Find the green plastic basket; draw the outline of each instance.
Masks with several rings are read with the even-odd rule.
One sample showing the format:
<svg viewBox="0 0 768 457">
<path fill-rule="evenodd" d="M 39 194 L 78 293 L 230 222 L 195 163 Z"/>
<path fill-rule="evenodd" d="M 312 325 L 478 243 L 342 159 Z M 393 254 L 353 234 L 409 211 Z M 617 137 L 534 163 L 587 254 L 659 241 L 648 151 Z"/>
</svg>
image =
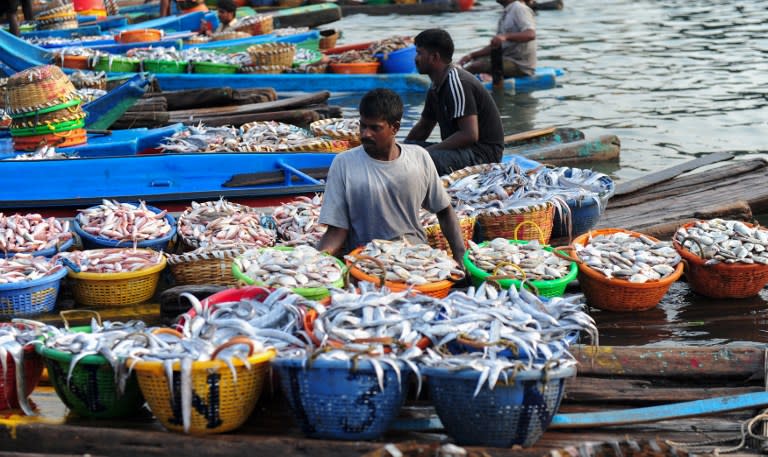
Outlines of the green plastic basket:
<svg viewBox="0 0 768 457">
<path fill-rule="evenodd" d="M 216 63 L 208 62 L 194 62 L 192 65 L 193 73 L 225 74 L 232 74 L 237 73 L 240 67 L 239 65 L 233 64 Z"/>
<path fill-rule="evenodd" d="M 111 63 L 109 58 L 100 58 L 96 64 L 94 64 L 93 69 L 98 71 L 111 72 L 137 72 L 139 69 L 139 60 L 135 59 L 117 58 L 112 56 Z"/>
<path fill-rule="evenodd" d="M 32 117 L 68 108 L 81 104 L 82 100 L 78 98 L 74 98 L 70 100 L 63 103 L 35 110 L 22 113 L 14 114 L 10 116 L 13 119 L 21 119 L 27 117 Z"/>
<path fill-rule="evenodd" d="M 330 295 L 329 289 L 324 288 L 293 288 L 292 291 L 301 296 L 310 300 L 318 301 Z M 236 263 L 233 262 L 232 267 L 233 276 L 238 280 L 243 282 L 248 285 L 252 285 L 265 286 L 265 284 L 247 276 L 238 268 Z M 346 275 L 346 266 L 340 259 L 335 259 L 337 263 L 341 268 L 342 273 L 340 279 L 330 285 L 339 289 L 344 287 L 344 279 Z M 279 246 L 275 247 L 258 249 L 261 251 L 265 249 L 272 249 L 286 251 L 291 251 L 295 248 L 290 247 Z"/>
<path fill-rule="evenodd" d="M 89 355 L 82 358 L 74 369 L 70 382 L 66 383 L 70 364 L 74 354 L 38 345 L 37 350 L 44 360 L 51 381 L 58 396 L 69 409 L 84 417 L 105 418 L 128 417 L 134 415 L 142 408 L 145 401 L 139 387 L 135 373 L 128 378 L 124 393 L 120 396 L 115 379 L 115 374 L 110 364 L 102 355 Z M 90 326 L 72 327 L 72 331 L 84 333 L 90 332 Z"/>
<path fill-rule="evenodd" d="M 305 49 L 309 54 L 309 58 L 299 60 L 295 58 L 291 67 L 298 67 L 302 65 L 311 65 L 320 62 L 323 58 L 323 54 L 320 52 L 313 49 Z"/>
<path fill-rule="evenodd" d="M 143 60 L 143 69 L 148 72 L 155 73 L 173 73 L 178 74 L 186 72 L 188 64 L 188 62 L 184 61 L 160 60 Z"/>
<path fill-rule="evenodd" d="M 24 128 L 11 128 L 10 130 L 11 136 L 18 137 L 44 135 L 63 132 L 77 129 L 84 128 L 85 124 L 85 119 L 78 119 L 74 120 L 71 120 L 48 124 L 38 125 L 34 127 Z"/>
<path fill-rule="evenodd" d="M 562 296 L 568 284 L 577 278 L 578 268 L 576 262 L 571 262 L 569 272 L 565 277 L 554 280 L 536 280 L 526 281 L 526 283 L 535 286 L 540 296 L 551 297 Z M 465 252 L 463 263 L 470 275 L 474 285 L 479 286 L 491 273 L 481 269 L 471 262 L 469 257 L 470 251 L 469 249 Z M 502 279 L 497 281 L 502 288 L 507 289 L 513 285 L 519 290 L 521 281 L 514 279 Z M 522 240 L 507 240 L 511 244 L 526 244 L 530 241 Z M 482 242 L 477 247 L 485 247 L 489 242 Z M 544 249 L 548 251 L 553 251 L 553 247 L 545 246 Z M 557 251 L 564 254 L 562 251 Z"/>
</svg>

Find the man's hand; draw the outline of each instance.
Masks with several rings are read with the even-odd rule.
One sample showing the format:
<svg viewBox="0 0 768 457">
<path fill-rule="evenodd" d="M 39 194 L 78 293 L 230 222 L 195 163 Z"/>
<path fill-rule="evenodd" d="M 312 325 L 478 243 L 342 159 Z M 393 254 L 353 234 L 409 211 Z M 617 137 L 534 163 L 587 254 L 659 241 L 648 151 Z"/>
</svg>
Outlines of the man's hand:
<svg viewBox="0 0 768 457">
<path fill-rule="evenodd" d="M 501 46 L 504 41 L 506 41 L 506 36 L 502 34 L 498 34 L 500 35 L 496 35 L 491 39 L 490 46 L 493 48 L 497 48 Z"/>
<path fill-rule="evenodd" d="M 465 55 L 458 60 L 458 65 L 462 66 L 474 59 L 471 57 L 471 53 L 466 55 Z"/>
</svg>

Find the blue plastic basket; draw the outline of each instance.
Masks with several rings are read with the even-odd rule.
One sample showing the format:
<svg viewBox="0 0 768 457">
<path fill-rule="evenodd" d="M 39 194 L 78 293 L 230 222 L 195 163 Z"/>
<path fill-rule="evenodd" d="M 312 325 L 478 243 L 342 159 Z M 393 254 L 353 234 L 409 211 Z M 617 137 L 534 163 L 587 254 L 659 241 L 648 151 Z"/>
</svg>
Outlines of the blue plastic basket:
<svg viewBox="0 0 768 457">
<path fill-rule="evenodd" d="M 4 284 L 0 284 L 0 318 L 11 318 L 34 315 L 53 311 L 56 303 L 61 280 L 67 273 L 67 269 L 63 268 L 50 275 L 35 280 Z"/>
<path fill-rule="evenodd" d="M 280 377 L 280 384 L 298 423 L 306 435 L 313 438 L 352 440 L 364 440 L 375 439 L 382 435 L 397 415 L 407 393 L 407 379 L 402 379 L 402 388 L 398 386 L 397 376 L 392 368 L 384 363 L 384 392 L 380 390 L 373 366 L 367 361 L 361 361 L 355 371 L 351 371 L 349 361 L 316 360 L 308 370 L 303 367 L 304 359 L 279 358 L 272 361 Z M 405 376 L 409 371 L 401 363 L 401 373 Z"/>
<path fill-rule="evenodd" d="M 381 63 L 381 72 L 386 73 L 416 73 L 417 69 L 415 65 L 416 48 L 414 44 L 409 46 L 389 53 L 385 56 L 382 52 L 374 55 Z"/>
<path fill-rule="evenodd" d="M 454 340 L 446 344 L 446 349 L 453 354 L 459 354 L 475 352 L 481 352 L 481 349 Z M 505 349 L 498 352 L 498 356 L 513 360 L 519 360 L 525 362 L 530 361 L 530 354 L 524 349 L 522 348 L 515 352 L 510 349 Z M 563 344 L 567 347 L 576 342 L 580 335 L 579 331 L 574 330 L 567 333 L 561 340 Z M 542 356 L 540 355 L 534 358 L 534 362 L 539 363 L 543 363 L 547 360 Z"/>
<path fill-rule="evenodd" d="M 600 205 L 593 199 L 587 199 L 580 201 L 572 199 L 566 200 L 571 211 L 572 223 L 572 238 L 587 232 L 595 227 L 605 209 L 608 199 L 613 196 L 615 189 L 614 181 L 606 176 L 600 179 L 603 189 L 599 197 Z M 557 211 L 555 210 L 552 234 L 551 238 L 560 238 L 568 236 L 568 226 L 564 222 Z M 570 178 L 570 169 L 564 174 Z"/>
<path fill-rule="evenodd" d="M 565 379 L 576 374 L 575 366 L 550 370 L 544 382 L 542 370 L 531 370 L 519 372 L 508 386 L 499 382 L 492 391 L 485 385 L 475 398 L 473 395 L 481 373 L 475 370 L 455 371 L 442 368 L 423 367 L 422 374 L 426 376 L 431 399 L 446 431 L 458 444 L 500 447 L 509 447 L 513 445 L 531 446 L 539 440 L 559 408 L 564 392 Z"/>
<path fill-rule="evenodd" d="M 28 253 L 36 256 L 51 257 L 59 252 L 63 252 L 68 251 L 74 242 L 74 238 L 70 238 L 60 245 L 56 245 L 50 248 Z M 0 251 L 0 258 L 10 258 L 19 253 L 17 252 L 9 252 L 5 253 Z"/>
<path fill-rule="evenodd" d="M 72 221 L 73 231 L 80 236 L 83 245 L 83 249 L 92 249 L 122 247 L 133 247 L 132 241 L 119 241 L 93 235 L 84 231 L 79 224 L 76 216 Z M 160 251 L 167 251 L 170 242 L 176 234 L 176 223 L 175 219 L 172 215 L 166 214 L 165 218 L 172 229 L 163 237 L 150 240 L 141 241 L 137 243 L 137 248 L 145 248 Z M 146 208 L 156 213 L 162 212 L 160 209 L 146 204 Z M 129 203 L 135 204 L 133 201 Z"/>
</svg>

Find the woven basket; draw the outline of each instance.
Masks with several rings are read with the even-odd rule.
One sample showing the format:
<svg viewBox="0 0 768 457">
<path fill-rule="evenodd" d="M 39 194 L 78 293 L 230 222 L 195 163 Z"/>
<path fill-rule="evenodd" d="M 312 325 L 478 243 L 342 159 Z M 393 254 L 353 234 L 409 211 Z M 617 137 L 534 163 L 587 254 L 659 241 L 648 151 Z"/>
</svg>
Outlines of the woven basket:
<svg viewBox="0 0 768 457">
<path fill-rule="evenodd" d="M 609 279 L 601 273 L 579 261 L 579 271 L 578 278 L 579 284 L 586 297 L 588 303 L 596 308 L 613 311 L 641 311 L 653 308 L 660 302 L 669 288 L 683 274 L 683 262 L 679 263 L 673 273 L 662 280 L 643 283 L 633 283 L 626 280 L 613 278 Z M 609 228 L 590 231 L 574 239 L 572 245 L 586 245 L 590 237 L 620 233 L 627 233 L 633 236 L 640 236 L 640 233 L 626 230 Z M 646 236 L 651 240 L 659 241 L 652 237 Z"/>
<path fill-rule="evenodd" d="M 349 273 L 358 281 L 364 281 L 373 283 L 380 287 L 385 286 L 394 292 L 399 292 L 411 288 L 419 293 L 437 298 L 444 298 L 449 294 L 450 290 L 453 285 L 453 281 L 445 280 L 435 282 L 422 285 L 411 285 L 404 282 L 400 282 L 386 281 L 383 276 L 377 277 L 369 275 L 361 270 L 351 261 L 347 261 L 348 269 Z M 350 252 L 350 257 L 357 257 L 363 260 L 369 260 L 374 261 L 375 259 L 364 257 L 366 256 L 358 257 L 363 248 L 359 247 Z"/>
<path fill-rule="evenodd" d="M 76 303 L 87 306 L 119 306 L 137 304 L 149 300 L 155 293 L 161 272 L 166 266 L 166 257 L 162 254 L 160 264 L 132 272 L 120 273 L 98 273 L 82 272 L 78 273 L 70 270 L 68 275 L 72 280 L 70 284 Z"/>
<path fill-rule="evenodd" d="M 79 24 L 76 18 L 73 18 L 68 20 L 60 22 L 51 23 L 51 24 L 38 25 L 38 29 L 42 31 L 43 30 L 65 30 L 77 28 Z"/>
<path fill-rule="evenodd" d="M 237 429 L 246 421 L 252 412 L 261 393 L 269 366 L 269 362 L 275 355 L 275 351 L 271 349 L 264 352 L 249 356 L 246 364 L 243 360 L 232 358 L 236 379 L 225 361 L 219 360 L 192 363 L 191 379 L 193 398 L 198 397 L 207 408 L 192 407 L 191 421 L 189 433 L 196 435 L 221 433 Z M 184 431 L 181 413 L 181 382 L 168 381 L 162 362 L 137 362 L 134 366 L 140 388 L 152 412 L 167 430 L 178 432 Z M 173 367 L 173 376 L 175 380 L 181 378 L 180 362 L 174 362 Z M 169 385 L 173 385 L 173 393 L 169 393 Z M 130 365 L 135 362 L 129 359 L 126 363 Z"/>
<path fill-rule="evenodd" d="M 479 228 L 479 234 L 482 240 L 491 240 L 497 238 L 501 238 L 521 240 L 531 240 L 538 239 L 541 244 L 547 244 L 551 236 L 554 218 L 554 204 L 548 201 L 543 204 L 534 205 L 524 209 L 515 211 L 497 210 L 483 212 L 477 215 L 477 220 Z"/>
<path fill-rule="evenodd" d="M 76 14 L 75 8 L 73 3 L 69 2 L 67 3 L 63 3 L 55 7 L 43 10 L 34 15 L 33 18 L 35 20 L 40 20 L 48 17 L 55 16 L 63 14 Z"/>
<path fill-rule="evenodd" d="M 713 298 L 744 298 L 756 295 L 768 284 L 768 265 L 756 263 L 752 264 L 740 263 L 719 263 L 712 265 L 707 265 L 706 260 L 683 246 L 678 239 L 674 237 L 673 242 L 674 247 L 686 263 L 685 275 L 691 289 L 702 295 Z M 680 227 L 686 229 L 691 227 L 697 222 L 690 222 Z M 751 228 L 754 224 L 744 223 Z"/>
<path fill-rule="evenodd" d="M 321 36 L 319 43 L 319 49 L 323 50 L 326 49 L 330 49 L 336 46 L 336 42 L 340 36 L 339 30 L 323 30 L 319 32 Z"/>
<path fill-rule="evenodd" d="M 434 248 L 444 250 L 450 255 L 452 255 L 452 251 L 448 242 L 448 241 L 443 234 L 439 224 L 433 224 L 424 228 L 429 245 Z M 465 248 L 469 248 L 469 242 L 473 237 L 476 218 L 472 216 L 469 216 L 459 219 L 459 225 Z"/>
<path fill-rule="evenodd" d="M 246 50 L 250 56 L 252 66 L 278 66 L 290 68 L 292 65 L 296 50 L 295 45 L 287 43 L 266 43 L 251 46 Z"/>
<path fill-rule="evenodd" d="M 246 33 L 249 35 L 262 35 L 271 33 L 274 29 L 274 25 L 273 16 L 269 15 L 260 15 L 241 19 L 234 29 L 236 31 Z"/>
<path fill-rule="evenodd" d="M 79 104 L 74 106 L 59 110 L 33 116 L 16 117 L 12 119 L 10 129 L 15 129 L 34 128 L 32 127 L 43 126 L 64 122 L 80 120 L 86 118 L 86 113 L 82 110 Z"/>
<path fill-rule="evenodd" d="M 447 188 L 454 183 L 468 176 L 487 172 L 504 165 L 493 163 L 487 163 L 489 164 L 484 164 L 469 166 L 446 175 L 442 176 L 441 179 L 443 186 Z M 513 185 L 504 186 L 504 189 L 509 196 L 523 184 L 522 179 L 520 182 Z M 495 193 L 491 194 L 485 195 L 478 199 L 480 201 L 485 201 L 498 200 L 500 197 Z"/>
<path fill-rule="evenodd" d="M 341 118 L 329 118 L 315 121 L 310 124 L 310 130 L 317 136 L 326 136 L 336 140 L 344 140 L 349 142 L 349 146 L 350 148 L 358 146 L 361 144 L 359 131 L 357 132 L 343 132 L 329 127 L 339 121 L 344 120 Z"/>
<path fill-rule="evenodd" d="M 210 251 L 200 250 L 177 255 L 168 255 L 168 263 L 177 285 L 218 285 L 235 287 L 239 284 L 232 272 L 232 260 L 243 252 L 239 250 L 226 250 Z"/>
<path fill-rule="evenodd" d="M 22 114 L 57 105 L 72 100 L 75 95 L 75 87 L 59 67 L 52 65 L 45 65 L 28 69 L 17 73 L 10 77 L 7 84 L 8 114 L 12 116 L 18 114 Z"/>
<path fill-rule="evenodd" d="M 240 73 L 253 74 L 273 74 L 282 73 L 289 69 L 288 67 L 277 65 L 256 66 L 254 65 L 245 65 L 240 67 Z"/>
</svg>

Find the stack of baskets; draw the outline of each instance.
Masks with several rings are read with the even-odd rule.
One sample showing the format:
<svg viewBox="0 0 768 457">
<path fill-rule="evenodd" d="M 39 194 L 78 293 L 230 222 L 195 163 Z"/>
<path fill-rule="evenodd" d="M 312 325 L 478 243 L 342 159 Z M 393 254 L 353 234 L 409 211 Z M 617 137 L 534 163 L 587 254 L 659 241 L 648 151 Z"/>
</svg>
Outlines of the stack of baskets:
<svg viewBox="0 0 768 457">
<path fill-rule="evenodd" d="M 77 15 L 73 3 L 65 3 L 59 6 L 41 11 L 33 17 L 38 30 L 60 30 L 78 27 Z"/>
<path fill-rule="evenodd" d="M 32 151 L 44 145 L 62 147 L 83 144 L 87 142 L 85 127 L 85 113 L 81 108 L 81 101 L 77 96 L 75 87 L 58 66 L 46 65 L 28 69 L 18 73 L 9 78 L 7 86 L 7 112 L 12 118 L 10 130 L 15 150 Z"/>
<path fill-rule="evenodd" d="M 296 51 L 295 45 L 287 43 L 265 43 L 251 46 L 247 50 L 251 61 L 250 65 L 246 65 L 242 66 L 241 71 L 245 73 L 281 73 L 291 68 Z"/>
<path fill-rule="evenodd" d="M 235 31 L 242 32 L 251 35 L 262 35 L 271 33 L 274 28 L 272 15 L 257 15 L 255 16 L 250 16 L 240 19 L 234 28 Z"/>
</svg>

